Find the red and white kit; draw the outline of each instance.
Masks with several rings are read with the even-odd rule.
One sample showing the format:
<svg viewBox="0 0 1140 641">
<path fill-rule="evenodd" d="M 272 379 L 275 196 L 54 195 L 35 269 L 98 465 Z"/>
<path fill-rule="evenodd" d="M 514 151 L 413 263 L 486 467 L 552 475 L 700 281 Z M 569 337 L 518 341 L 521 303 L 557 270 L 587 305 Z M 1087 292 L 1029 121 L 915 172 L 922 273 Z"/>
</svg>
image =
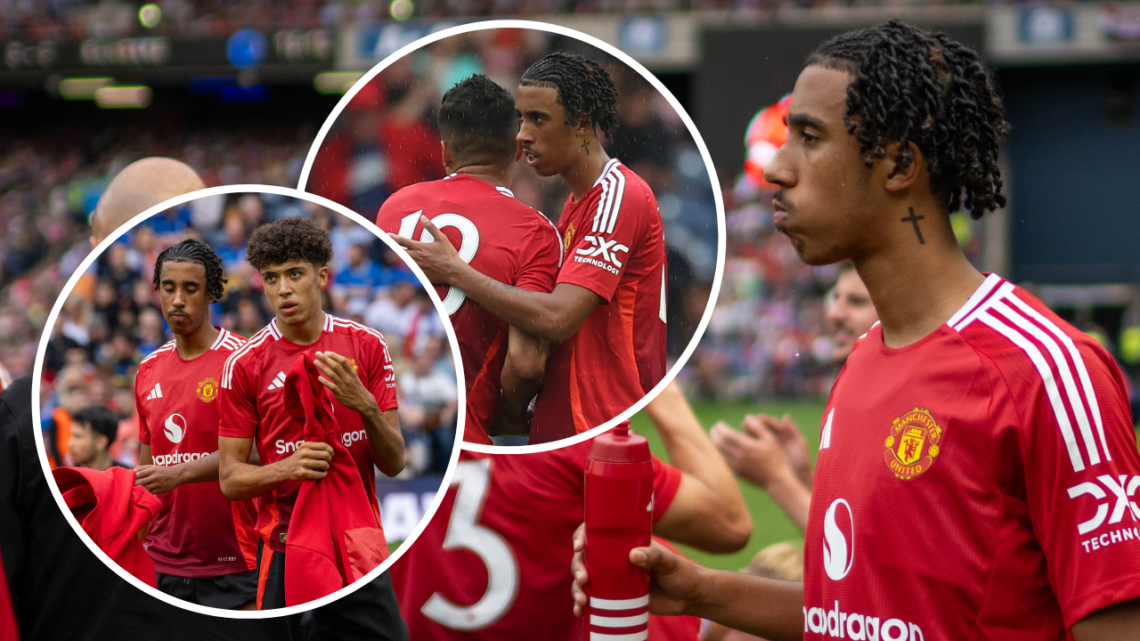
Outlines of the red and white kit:
<svg viewBox="0 0 1140 641">
<path fill-rule="evenodd" d="M 535 638 L 570 641 L 582 638 L 582 621 L 573 615 L 569 566 L 573 532 L 583 521 L 584 471 L 592 442 L 587 441 L 555 450 L 530 454 L 490 455 L 463 450 L 441 507 L 416 542 L 391 568 L 400 608 L 413 640 L 489 640 Z M 654 458 L 653 520 L 659 519 L 674 499 L 683 473 Z"/>
<path fill-rule="evenodd" d="M 834 387 L 826 407 L 805 547 L 805 639 L 932 641 L 936 639 L 1066 639 L 1068 627 L 1102 607 L 1140 596 L 1140 461 L 1121 374 L 1105 350 L 1021 289 L 992 274 L 950 321 L 916 343 L 896 350 L 883 345 L 881 326 L 874 327 L 856 347 Z"/>
<path fill-rule="evenodd" d="M 141 360 L 135 384 L 135 401 L 139 416 L 139 440 L 150 446 L 155 465 L 170 466 L 193 461 L 218 451 L 218 428 L 220 417 L 219 382 L 226 359 L 246 342 L 244 338 L 219 327 L 219 334 L 209 350 L 195 359 L 185 360 L 179 354 L 173 340 Z M 200 578 L 245 572 L 256 568 L 255 509 L 251 501 L 232 502 L 223 495 L 217 481 L 185 484 L 158 496 L 164 507 L 149 527 L 146 541 L 147 549 L 158 572 L 174 576 Z"/>
<path fill-rule="evenodd" d="M 665 372 L 667 268 L 663 228 L 657 201 L 647 183 L 615 158 L 608 163 L 595 185 L 576 203 L 570 195 L 557 224 L 567 253 L 556 283 L 567 283 L 587 288 L 602 299 L 571 338 L 554 346 L 548 363 L 545 386 L 537 401 L 529 443 L 551 442 L 597 427 L 634 405 L 663 378 Z"/>
<path fill-rule="evenodd" d="M 430 241 L 431 237 L 419 221 L 421 215 L 427 216 L 450 240 L 464 260 L 479 272 L 495 280 L 524 290 L 547 293 L 553 289 L 563 257 L 559 233 L 544 215 L 515 199 L 510 190 L 466 174 L 454 174 L 444 179 L 413 185 L 398 191 L 382 205 L 375 223 L 385 231 L 421 241 Z M 467 402 L 464 441 L 491 445 L 486 428 L 493 421 L 500 398 L 500 377 L 508 346 L 508 325 L 472 301 L 459 288 L 437 287 L 437 292 L 449 314 L 459 343 L 464 368 Z"/>
<path fill-rule="evenodd" d="M 285 376 L 294 360 L 307 349 L 338 354 L 349 360 L 365 387 L 376 398 L 381 412 L 397 408 L 394 368 L 385 341 L 379 333 L 360 324 L 326 314 L 321 336 L 314 344 L 299 345 L 282 336 L 274 320 L 229 357 L 222 371 L 220 401 L 222 416 L 219 434 L 226 437 L 254 438 L 263 465 L 273 463 L 291 456 L 303 440 L 302 426 L 291 418 L 284 406 Z M 286 481 L 261 497 L 257 530 L 273 551 L 285 552 L 285 537 L 301 481 Z M 379 510 L 375 495 L 375 471 L 369 452 L 363 421 L 359 414 L 334 400 L 333 407 L 341 432 L 341 442 L 350 452 L 357 466 L 371 504 L 379 520 Z"/>
</svg>

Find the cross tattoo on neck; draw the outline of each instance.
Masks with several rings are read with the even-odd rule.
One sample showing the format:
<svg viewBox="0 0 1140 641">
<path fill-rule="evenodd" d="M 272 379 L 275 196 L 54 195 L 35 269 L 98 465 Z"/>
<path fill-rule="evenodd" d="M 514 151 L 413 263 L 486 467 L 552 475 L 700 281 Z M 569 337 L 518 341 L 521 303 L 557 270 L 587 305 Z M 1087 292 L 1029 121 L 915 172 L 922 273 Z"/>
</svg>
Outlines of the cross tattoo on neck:
<svg viewBox="0 0 1140 641">
<path fill-rule="evenodd" d="M 589 145 L 588 141 L 583 141 L 581 147 L 585 149 L 587 155 L 590 155 Z"/>
<path fill-rule="evenodd" d="M 900 220 L 903 222 L 912 222 L 916 234 L 921 245 L 925 242 L 918 223 L 919 220 L 923 220 L 926 216 L 916 216 L 913 207 L 908 207 L 910 215 L 909 217 L 905 217 Z"/>
</svg>

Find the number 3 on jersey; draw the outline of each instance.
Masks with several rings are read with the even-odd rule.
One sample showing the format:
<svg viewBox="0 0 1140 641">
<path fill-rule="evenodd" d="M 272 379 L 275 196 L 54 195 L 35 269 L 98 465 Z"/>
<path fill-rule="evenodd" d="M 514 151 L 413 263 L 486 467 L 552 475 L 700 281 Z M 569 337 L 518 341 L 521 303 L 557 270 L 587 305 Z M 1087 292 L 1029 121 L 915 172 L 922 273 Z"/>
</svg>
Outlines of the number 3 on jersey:
<svg viewBox="0 0 1140 641">
<path fill-rule="evenodd" d="M 495 622 L 510 608 L 517 594 L 519 581 L 518 564 L 508 544 L 497 532 L 478 523 L 490 485 L 491 459 L 458 462 L 451 483 L 459 485 L 448 527 L 442 546 L 444 550 L 460 548 L 474 552 L 485 564 L 488 574 L 488 589 L 477 602 L 469 606 L 458 606 L 437 592 L 430 597 L 421 610 L 427 617 L 451 629 L 467 631 L 479 629 Z"/>
<path fill-rule="evenodd" d="M 480 242 L 479 230 L 471 220 L 458 214 L 450 213 L 443 213 L 430 220 L 441 231 L 448 227 L 455 227 L 461 234 L 461 244 L 458 250 L 459 257 L 466 263 L 470 263 L 477 253 Z M 449 316 L 455 313 L 466 299 L 466 293 L 459 288 L 451 287 L 442 301 L 445 309 Z M 409 239 L 413 239 L 415 229 L 420 220 L 422 209 L 401 219 L 401 224 L 397 235 Z M 434 238 L 428 230 L 424 229 L 420 236 L 420 242 L 434 242 Z"/>
</svg>

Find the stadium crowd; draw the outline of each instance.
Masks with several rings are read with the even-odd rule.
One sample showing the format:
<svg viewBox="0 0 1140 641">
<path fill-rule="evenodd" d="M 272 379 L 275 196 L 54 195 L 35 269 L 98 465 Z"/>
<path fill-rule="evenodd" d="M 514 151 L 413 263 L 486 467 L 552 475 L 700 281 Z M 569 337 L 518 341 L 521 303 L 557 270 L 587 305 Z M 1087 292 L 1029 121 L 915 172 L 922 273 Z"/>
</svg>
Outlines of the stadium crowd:
<svg viewBox="0 0 1140 641">
<path fill-rule="evenodd" d="M 423 473 L 443 474 L 454 438 L 457 401 L 455 377 L 441 320 L 418 282 L 377 237 L 348 219 L 311 204 L 284 196 L 246 194 L 206 197 L 149 219 L 114 244 L 91 265 L 66 301 L 52 334 L 45 359 L 42 403 L 46 444 L 58 462 L 90 455 L 60 435 L 71 433 L 71 416 L 95 404 L 110 407 L 119 421 L 116 435 L 108 439 L 110 459 L 125 466 L 136 465 L 139 445 L 134 383 L 139 361 L 173 337 L 163 318 L 151 280 L 155 258 L 162 249 L 190 236 L 205 240 L 222 256 L 227 283 L 224 299 L 212 306 L 212 323 L 249 338 L 273 319 L 257 273 L 244 259 L 246 239 L 257 225 L 293 215 L 313 216 L 330 234 L 334 248 L 331 280 L 323 306 L 332 314 L 367 324 L 385 334 L 397 368 L 401 421 L 407 443 L 407 476 Z M 68 254 L 84 255 L 85 237 Z M 19 319 L 15 308 L 6 308 L 5 318 Z M 32 326 L 30 319 L 21 318 L 24 326 Z"/>
<path fill-rule="evenodd" d="M 148 35 L 189 38 L 224 38 L 242 28 L 254 28 L 264 32 L 285 29 L 309 29 L 373 23 L 390 19 L 393 14 L 392 3 L 382 0 L 292 0 L 287 3 L 268 3 L 255 0 L 159 0 L 153 3 L 161 12 L 146 15 L 148 27 L 137 17 L 140 3 L 108 3 L 95 0 L 53 0 L 47 1 L 9 0 L 0 4 L 0 40 L 77 40 L 90 37 L 120 37 Z M 415 17 L 448 18 L 478 16 L 536 16 L 556 14 L 628 13 L 666 11 L 724 11 L 771 12 L 784 7 L 809 8 L 813 7 L 987 4 L 978 0 L 426 0 L 413 3 Z"/>
<path fill-rule="evenodd" d="M 313 131 L 295 127 L 233 129 L 201 128 L 192 129 L 133 126 L 89 128 L 64 125 L 51 132 L 9 136 L 0 150 L 0 261 L 0 360 L 14 376 L 31 373 L 38 339 L 51 308 L 67 280 L 91 250 L 89 217 L 108 182 L 127 164 L 145 156 L 165 156 L 184 159 L 199 172 L 207 186 L 242 183 L 295 186 Z"/>
<path fill-rule="evenodd" d="M 585 45 L 538 31 L 497 30 L 444 39 L 393 63 L 355 95 L 324 140 L 305 189 L 345 205 L 366 216 L 373 215 L 388 196 L 406 185 L 444 177 L 436 118 L 442 94 L 461 79 L 479 72 L 513 91 L 525 69 L 552 48 L 581 49 Z M 666 231 L 670 277 L 669 356 L 675 358 L 683 351 L 703 314 L 715 272 L 717 234 L 715 206 L 707 169 L 683 121 L 665 97 L 633 71 L 591 48 L 580 52 L 602 61 L 618 88 L 618 126 L 612 139 L 604 142 L 611 157 L 617 157 L 648 182 L 657 197 Z M 515 170 L 512 189 L 517 198 L 557 221 L 569 191 L 558 176 L 543 178 L 522 164 Z"/>
</svg>

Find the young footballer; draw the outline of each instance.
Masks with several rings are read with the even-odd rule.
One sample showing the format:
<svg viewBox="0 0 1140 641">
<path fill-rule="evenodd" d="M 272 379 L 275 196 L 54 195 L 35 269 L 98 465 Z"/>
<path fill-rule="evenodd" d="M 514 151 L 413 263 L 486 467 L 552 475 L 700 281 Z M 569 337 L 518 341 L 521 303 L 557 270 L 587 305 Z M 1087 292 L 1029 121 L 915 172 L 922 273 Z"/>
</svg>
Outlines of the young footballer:
<svg viewBox="0 0 1140 641">
<path fill-rule="evenodd" d="M 616 88 L 607 73 L 595 62 L 567 52 L 554 52 L 536 62 L 523 74 L 515 103 L 522 120 L 518 135 L 527 163 L 541 176 L 561 175 L 572 191 L 557 222 L 566 256 L 551 293 L 528 291 L 499 281 L 465 263 L 450 243 L 424 243 L 398 239 L 434 283 L 450 284 L 512 326 L 556 343 L 548 362 L 544 387 L 537 400 L 530 433 L 530 443 L 555 441 L 600 426 L 637 402 L 664 377 L 666 346 L 666 256 L 662 223 L 655 197 L 647 184 L 620 161 L 609 157 L 599 142 L 597 131 L 610 132 L 616 125 Z M 430 221 L 421 222 L 437 241 L 445 238 Z"/>
<path fill-rule="evenodd" d="M 219 380 L 225 361 L 246 339 L 209 324 L 209 305 L 222 297 L 225 283 L 220 259 L 208 245 L 190 238 L 165 250 L 157 257 L 153 277 L 154 288 L 159 291 L 161 310 L 176 338 L 142 360 L 135 382 L 135 401 L 139 414 L 139 436 L 141 447 L 135 482 L 161 498 L 164 508 L 148 529 L 146 544 L 148 553 L 156 564 L 158 589 L 191 603 L 226 609 L 253 609 L 257 587 L 255 515 L 251 502 L 232 502 L 222 494 L 218 481 Z"/>
<path fill-rule="evenodd" d="M 513 167 L 520 154 L 516 137 L 520 126 L 512 95 L 485 76 L 477 74 L 455 85 L 443 97 L 439 115 L 443 159 L 448 176 L 441 180 L 416 184 L 400 190 L 382 204 L 376 219 L 377 227 L 405 238 L 431 238 L 420 223 L 421 215 L 435 222 L 473 268 L 498 281 L 528 291 L 547 293 L 553 288 L 563 258 L 558 231 L 543 214 L 516 200 L 510 188 Z M 491 445 L 489 434 L 493 423 L 515 433 L 529 428 L 525 412 L 542 384 L 550 344 L 509 325 L 470 299 L 461 288 L 442 288 L 438 291 L 451 318 L 463 360 L 467 399 L 464 441 Z"/>
<path fill-rule="evenodd" d="M 260 275 L 275 318 L 227 359 L 221 376 L 220 479 L 223 493 L 232 500 L 260 497 L 259 531 L 259 608 L 264 609 L 284 607 L 286 539 L 301 482 L 324 478 L 331 465 L 347 463 L 333 460 L 333 448 L 325 442 L 303 441 L 300 427 L 286 411 L 284 396 L 286 372 L 301 353 L 312 349 L 325 386 L 335 394 L 333 413 L 341 431 L 341 441 L 351 454 L 378 522 L 380 513 L 376 502 L 374 466 L 387 476 L 397 475 L 404 467 L 403 440 L 398 423 L 394 371 L 384 338 L 377 332 L 359 324 L 332 316 L 321 310 L 321 292 L 328 283 L 332 247 L 327 233 L 309 218 L 285 218 L 255 229 L 247 245 L 247 258 Z M 256 438 L 261 465 L 252 465 L 246 461 Z"/>
<path fill-rule="evenodd" d="M 1140 627 L 1140 461 L 1121 374 L 1099 343 L 1066 323 L 1033 296 L 999 276 L 978 273 L 966 259 L 953 234 L 948 214 L 964 206 L 975 218 L 1005 204 L 998 164 L 998 145 L 1009 129 L 994 84 L 977 54 L 946 36 L 895 21 L 838 36 L 817 48 L 797 80 L 787 119 L 790 136 L 764 173 L 775 185 L 775 223 L 806 263 L 817 266 L 852 258 L 882 321 L 853 349 L 826 405 L 805 541 L 803 583 L 779 582 L 697 568 L 658 548 L 635 548 L 631 561 L 652 571 L 651 611 L 694 614 L 771 639 L 1044 639 L 1090 641 L 1134 639 Z M 589 580 L 578 558 L 574 564 L 579 585 Z M 578 605 L 586 596 L 575 587 Z"/>
</svg>

